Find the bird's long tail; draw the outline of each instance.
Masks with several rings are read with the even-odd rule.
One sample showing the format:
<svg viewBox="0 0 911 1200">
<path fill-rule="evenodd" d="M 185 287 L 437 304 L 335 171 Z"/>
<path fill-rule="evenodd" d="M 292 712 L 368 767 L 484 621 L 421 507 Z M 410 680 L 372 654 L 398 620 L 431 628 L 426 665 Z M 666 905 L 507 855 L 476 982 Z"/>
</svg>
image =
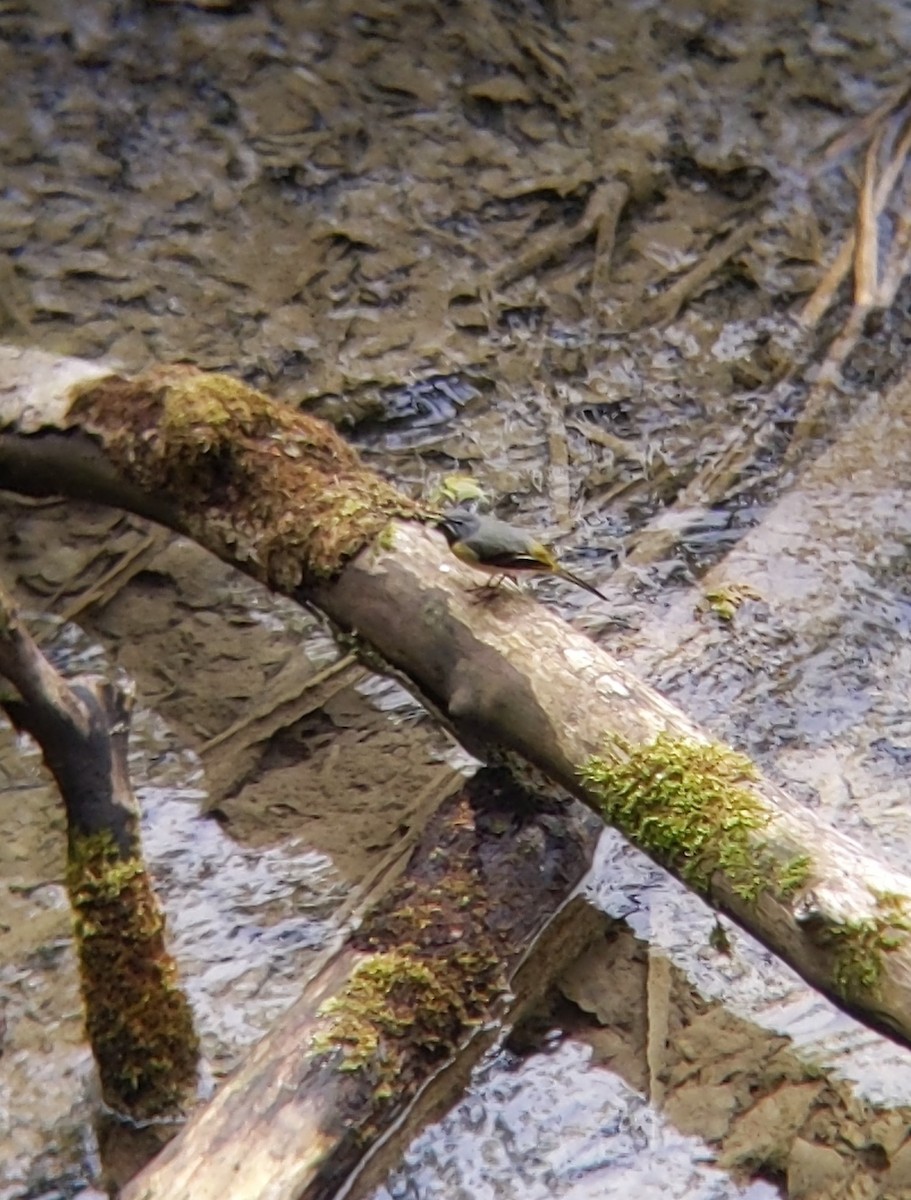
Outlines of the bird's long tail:
<svg viewBox="0 0 911 1200">
<path fill-rule="evenodd" d="M 593 594 L 606 603 L 608 603 L 607 597 L 592 585 L 585 580 L 571 572 L 561 565 L 555 573 L 560 577 L 567 580 Z"/>
</svg>

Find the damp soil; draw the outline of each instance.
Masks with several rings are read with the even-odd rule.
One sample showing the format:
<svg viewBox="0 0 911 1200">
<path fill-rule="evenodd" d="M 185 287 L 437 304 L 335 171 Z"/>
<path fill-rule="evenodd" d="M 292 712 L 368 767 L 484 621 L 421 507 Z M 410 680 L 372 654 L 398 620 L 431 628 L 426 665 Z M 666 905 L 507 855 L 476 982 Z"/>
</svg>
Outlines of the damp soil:
<svg viewBox="0 0 911 1200">
<path fill-rule="evenodd" d="M 585 594 L 544 583 L 538 592 L 821 811 L 898 860 L 911 844 L 903 780 L 909 735 L 900 684 L 907 676 L 906 486 L 888 453 L 857 458 L 865 430 L 903 456 L 906 414 L 877 403 L 905 369 L 911 328 L 900 270 L 891 297 L 835 355 L 852 300 L 848 279 L 814 320 L 799 317 L 853 227 L 864 150 L 905 86 L 911 26 L 903 3 L 604 3 L 594 0 L 329 3 L 40 2 L 0 2 L 0 333 L 6 340 L 118 363 L 127 371 L 174 360 L 227 371 L 339 424 L 376 468 L 418 496 L 454 473 L 471 474 L 503 515 L 547 531 L 569 563 L 611 593 L 611 615 Z M 316 617 L 259 590 L 189 545 L 115 513 L 71 505 L 22 503 L 0 495 L 0 562 L 47 648 L 70 670 L 126 671 L 140 692 L 133 749 L 150 853 L 214 1074 L 224 1073 L 296 995 L 297 982 L 362 891 L 437 806 L 467 760 L 412 698 L 351 660 Z M 836 1013 L 731 929 L 732 957 L 710 947 L 711 919 L 698 903 L 608 836 L 590 898 L 644 940 L 605 939 L 563 983 L 542 1048 L 522 1051 L 530 1079 L 514 1089 L 518 1058 L 488 1062 L 453 1120 L 474 1134 L 447 1158 L 454 1130 L 429 1129 L 389 1186 L 393 1195 L 666 1195 L 911 1195 L 908 1056 Z M 62 880 L 63 823 L 32 750 L 3 730 L 0 1107 L 11 1132 L 0 1156 L 0 1197 L 76 1195 L 99 1176 L 90 1083 Z M 896 261 L 904 176 L 881 227 L 883 268 Z M 572 1095 L 586 1095 L 602 1126 L 584 1131 Z M 733 621 L 700 595 L 739 595 Z M 531 1112 L 553 1115 L 547 1160 Z M 641 1016 L 627 1019 L 601 997 L 608 989 Z M 701 1174 L 703 1157 L 735 1172 Z M 673 1155 L 643 1153 L 678 1137 Z"/>
</svg>

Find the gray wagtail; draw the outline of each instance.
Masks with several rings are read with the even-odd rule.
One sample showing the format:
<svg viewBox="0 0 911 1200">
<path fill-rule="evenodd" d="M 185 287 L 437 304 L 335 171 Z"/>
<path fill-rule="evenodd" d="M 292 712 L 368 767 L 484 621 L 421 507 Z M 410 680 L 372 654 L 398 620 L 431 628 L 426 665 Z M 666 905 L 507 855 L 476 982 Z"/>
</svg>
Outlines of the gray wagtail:
<svg viewBox="0 0 911 1200">
<path fill-rule="evenodd" d="M 465 509 L 454 509 L 438 518 L 438 525 L 446 538 L 452 553 L 464 563 L 493 577 L 489 586 L 494 586 L 498 577 L 514 578 L 524 574 L 550 574 L 569 581 L 607 602 L 607 598 L 593 586 L 561 565 L 551 550 L 528 533 L 494 517 L 475 513 Z"/>
</svg>

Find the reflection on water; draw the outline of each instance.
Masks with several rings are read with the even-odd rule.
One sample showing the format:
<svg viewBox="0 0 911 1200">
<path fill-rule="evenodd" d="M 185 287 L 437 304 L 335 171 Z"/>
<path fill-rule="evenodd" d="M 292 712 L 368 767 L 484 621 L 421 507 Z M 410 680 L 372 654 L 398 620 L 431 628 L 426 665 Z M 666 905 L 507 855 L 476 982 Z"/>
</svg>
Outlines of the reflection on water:
<svg viewBox="0 0 911 1200">
<path fill-rule="evenodd" d="M 789 1037 L 801 1058 L 854 1083 L 858 1094 L 872 1104 L 911 1105 L 911 1050 L 898 1045 L 858 1022 L 812 988 L 765 947 L 730 922 L 723 924 L 731 949 L 725 954 L 711 947 L 716 917 L 711 908 L 622 840 L 613 830 L 606 830 L 601 840 L 587 890 L 593 903 L 609 915 L 624 919 L 636 936 L 656 952 L 666 954 L 704 998 L 724 1003 L 725 1008 L 762 1028 Z"/>
<path fill-rule="evenodd" d="M 236 1061 L 239 1051 L 263 1035 L 300 992 L 300 975 L 309 956 L 323 948 L 332 932 L 331 916 L 341 893 L 341 885 L 328 857 L 291 843 L 268 849 L 246 849 L 227 837 L 215 821 L 197 817 L 200 794 L 176 789 L 143 787 L 139 797 L 144 811 L 143 834 L 148 861 L 165 904 L 170 894 L 180 901 L 168 909 L 170 940 L 191 998 L 205 1050 L 223 1071 Z"/>
<path fill-rule="evenodd" d="M 622 1199 L 653 1200 L 778 1200 L 779 1191 L 761 1180 L 743 1186 L 710 1165 L 711 1153 L 703 1143 L 679 1133 L 615 1074 L 589 1066 L 589 1049 L 568 1039 L 550 1050 L 519 1061 L 504 1051 L 490 1058 L 475 1074 L 468 1096 L 442 1121 L 417 1138 L 408 1149 L 402 1166 L 374 1195 L 373 1200 L 577 1200 Z"/>
<path fill-rule="evenodd" d="M 384 389 L 378 393 L 376 421 L 363 423 L 357 430 L 357 442 L 365 448 L 379 448 L 388 453 L 417 449 L 422 446 L 436 444 L 443 430 L 452 430 L 464 407 L 481 396 L 478 390 L 468 379 L 456 375 L 442 376 L 433 375 L 401 387 Z"/>
<path fill-rule="evenodd" d="M 134 718 L 131 745 L 131 765 L 142 814 L 143 848 L 167 913 L 169 938 L 194 1006 L 206 1055 L 219 1073 L 233 1065 L 242 1049 L 262 1035 L 300 992 L 300 974 L 313 954 L 324 947 L 333 930 L 331 917 L 346 889 L 327 856 L 291 839 L 269 847 L 246 847 L 229 836 L 215 819 L 199 816 L 206 793 L 198 787 L 203 778 L 196 756 L 180 748 L 165 723 L 153 713 L 139 709 Z"/>
<path fill-rule="evenodd" d="M 711 1165 L 716 1153 L 744 1166 L 771 1160 L 776 1179 L 790 1166 L 791 1145 L 799 1133 L 801 1147 L 817 1144 L 839 1164 L 831 1139 L 845 1157 L 844 1175 L 863 1174 L 863 1163 L 841 1135 L 860 1145 L 878 1146 L 883 1129 L 896 1129 L 889 1157 L 902 1145 L 908 1120 L 911 1101 L 911 1052 L 874 1033 L 823 998 L 756 941 L 726 922 L 727 949 L 713 948 L 714 912 L 610 830 L 604 832 L 586 890 L 591 902 L 625 923 L 638 940 L 641 976 L 630 988 L 630 963 L 594 943 L 559 987 L 582 1008 L 557 1009 L 552 1025 L 570 1022 L 569 1036 L 552 1030 L 549 1051 L 518 1058 L 505 1051 L 492 1055 L 475 1074 L 466 1097 L 443 1120 L 421 1132 L 373 1200 L 568 1197 L 578 1200 L 601 1200 L 606 1197 L 771 1198 L 781 1194 L 769 1181 L 735 1179 Z M 809 1100 L 789 1131 L 776 1106 L 809 1092 Z M 649 963 L 673 963 L 666 992 L 651 977 Z M 681 1134 L 660 1108 L 666 1106 L 683 1126 L 703 1132 L 708 1141 Z M 650 1079 L 663 1098 L 658 1108 L 645 1097 Z M 875 1190 L 876 1173 L 857 1182 Z M 852 1129 L 842 1124 L 848 1106 Z"/>
</svg>

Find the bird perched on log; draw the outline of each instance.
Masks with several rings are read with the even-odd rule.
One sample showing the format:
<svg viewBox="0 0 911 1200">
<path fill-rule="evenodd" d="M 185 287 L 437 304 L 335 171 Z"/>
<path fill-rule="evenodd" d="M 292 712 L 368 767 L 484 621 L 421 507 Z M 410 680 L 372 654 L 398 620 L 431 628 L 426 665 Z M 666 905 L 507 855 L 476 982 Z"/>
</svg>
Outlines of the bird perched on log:
<svg viewBox="0 0 911 1200">
<path fill-rule="evenodd" d="M 455 509 L 442 515 L 437 522 L 446 539 L 453 554 L 464 563 L 491 576 L 491 581 L 485 587 L 495 587 L 500 580 L 530 574 L 550 574 L 566 580 L 608 602 L 607 598 L 592 585 L 560 564 L 551 550 L 529 533 L 496 518 L 463 509 Z"/>
</svg>

